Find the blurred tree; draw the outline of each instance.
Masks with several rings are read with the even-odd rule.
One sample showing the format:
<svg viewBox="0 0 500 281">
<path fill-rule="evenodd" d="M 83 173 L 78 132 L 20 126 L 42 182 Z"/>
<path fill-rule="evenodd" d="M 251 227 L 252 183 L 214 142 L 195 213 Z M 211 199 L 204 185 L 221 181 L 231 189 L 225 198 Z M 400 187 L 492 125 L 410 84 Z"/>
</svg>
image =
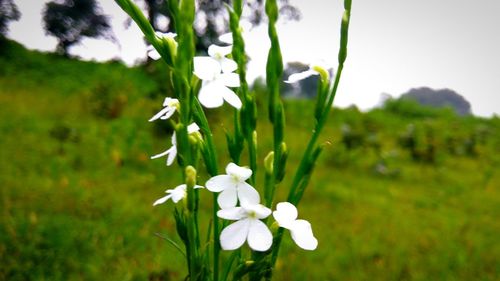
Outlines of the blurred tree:
<svg viewBox="0 0 500 281">
<path fill-rule="evenodd" d="M 194 27 L 198 38 L 196 46 L 198 50 L 206 50 L 210 44 L 216 41 L 219 35 L 228 31 L 224 28 L 229 25 L 225 22 L 224 15 L 227 14 L 225 4 L 230 4 L 230 0 L 197 0 L 198 8 Z M 144 0 L 150 22 L 155 29 L 164 32 L 170 31 L 175 32 L 174 22 L 170 20 L 170 14 L 168 8 L 168 0 Z M 246 16 L 253 25 L 257 25 L 263 20 L 264 4 L 264 0 L 254 0 L 252 1 L 245 1 L 249 12 Z M 289 0 L 280 0 L 281 3 L 280 12 L 286 19 L 293 20 L 298 20 L 301 14 L 297 8 L 289 4 Z M 161 21 L 166 22 L 162 27 Z"/>
<path fill-rule="evenodd" d="M 11 21 L 18 21 L 21 15 L 17 7 L 13 1 L 11 0 L 0 0 L 0 38 L 6 35 L 6 34 L 8 30 L 8 23 Z"/>
<path fill-rule="evenodd" d="M 436 90 L 426 87 L 417 88 L 411 89 L 406 93 L 405 92 L 399 99 L 407 99 L 414 100 L 423 105 L 435 107 L 439 108 L 446 107 L 451 107 L 457 114 L 462 115 L 467 115 L 471 114 L 471 106 L 469 102 L 462 96 L 454 91 L 450 89 L 444 89 Z"/>
<path fill-rule="evenodd" d="M 100 8 L 95 0 L 57 0 L 52 2 L 47 3 L 43 13 L 44 26 L 46 33 L 58 38 L 57 52 L 67 56 L 69 47 L 81 41 L 83 37 L 98 38 L 104 38 L 114 40 L 110 27 L 108 16 L 103 15 Z"/>
</svg>

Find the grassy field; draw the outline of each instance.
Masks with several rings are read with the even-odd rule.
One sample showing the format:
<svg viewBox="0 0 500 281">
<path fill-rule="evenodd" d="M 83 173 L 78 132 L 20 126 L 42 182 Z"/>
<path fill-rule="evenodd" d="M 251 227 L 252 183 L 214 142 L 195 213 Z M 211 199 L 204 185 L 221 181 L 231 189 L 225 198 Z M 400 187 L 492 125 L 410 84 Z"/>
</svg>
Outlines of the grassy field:
<svg viewBox="0 0 500 281">
<path fill-rule="evenodd" d="M 161 66 L 129 69 L 118 63 L 99 64 L 65 59 L 54 55 L 29 52 L 11 42 L 0 45 L 0 208 L 0 280 L 183 280 L 186 274 L 183 257 L 166 242 L 154 235 L 160 233 L 176 237 L 171 203 L 152 208 L 152 202 L 181 181 L 177 168 L 166 167 L 163 160 L 150 160 L 149 156 L 171 146 L 166 126 L 146 122 L 162 102 L 166 87 L 161 84 Z M 322 138 L 326 145 L 308 190 L 300 206 L 301 216 L 311 222 L 320 244 L 315 252 L 300 251 L 287 236 L 277 265 L 276 280 L 500 280 L 500 272 L 500 118 L 458 117 L 446 110 L 432 110 L 395 102 L 385 108 L 362 113 L 355 108 L 335 109 Z M 309 101 L 286 101 L 288 142 L 290 154 L 287 172 L 292 175 L 297 165 L 312 125 L 313 104 Z M 231 128 L 229 109 L 208 111 L 219 148 L 220 169 L 230 160 L 225 149 L 224 127 Z M 271 149 L 265 110 L 261 110 L 259 128 L 259 160 Z M 289 179 L 283 182 L 278 191 L 278 200 L 285 200 Z M 202 194 L 202 209 L 211 205 L 211 194 Z M 208 177 L 202 173 L 199 182 L 204 183 Z M 257 96 L 266 94 L 257 88 Z"/>
</svg>

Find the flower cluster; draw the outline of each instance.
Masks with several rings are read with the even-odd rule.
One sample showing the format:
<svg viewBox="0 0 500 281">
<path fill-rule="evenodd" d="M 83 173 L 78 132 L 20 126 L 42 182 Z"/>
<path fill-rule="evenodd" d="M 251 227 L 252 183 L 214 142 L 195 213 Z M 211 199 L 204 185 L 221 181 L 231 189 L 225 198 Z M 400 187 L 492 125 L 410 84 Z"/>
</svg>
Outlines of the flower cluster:
<svg viewBox="0 0 500 281">
<path fill-rule="evenodd" d="M 220 244 L 223 250 L 233 250 L 242 246 L 246 241 L 252 250 L 259 251 L 268 251 L 272 245 L 273 236 L 271 231 L 263 220 L 268 218 L 272 214 L 277 224 L 281 227 L 289 230 L 292 238 L 299 247 L 308 250 L 314 250 L 318 243 L 313 234 L 310 223 L 304 220 L 297 220 L 298 213 L 296 208 L 293 204 L 286 202 L 278 203 L 274 212 L 260 203 L 260 196 L 256 189 L 246 182 L 252 175 L 251 169 L 231 163 L 226 166 L 226 174 L 212 177 L 206 183 L 206 189 L 212 192 L 220 193 L 217 198 L 217 203 L 221 209 L 216 213 L 219 218 L 236 221 L 223 229 L 220 235 Z M 241 109 L 242 103 L 238 96 L 231 88 L 240 86 L 239 76 L 236 72 L 238 66 L 235 61 L 227 57 L 232 51 L 232 45 L 225 46 L 211 45 L 208 49 L 208 56 L 197 56 L 193 58 L 194 75 L 203 81 L 198 97 L 200 103 L 207 108 L 221 107 L 225 101 L 237 109 Z M 163 109 L 150 118 L 150 122 L 158 120 L 167 120 L 180 110 L 179 100 L 168 97 L 163 101 Z M 187 184 L 182 184 L 172 189 L 166 190 L 167 195 L 155 201 L 153 206 L 165 203 L 170 198 L 175 204 L 187 196 Z M 166 163 L 169 167 L 177 156 L 177 146 L 176 133 L 174 132 L 171 138 L 172 146 L 164 152 L 150 157 L 154 159 L 166 156 Z M 294 82 L 319 73 L 316 67 L 312 67 L 305 72 L 291 75 L 287 82 Z M 176 47 L 175 33 L 157 33 L 156 36 Z M 189 135 L 198 133 L 200 128 L 193 122 L 187 129 Z M 160 55 L 152 46 L 147 54 L 154 59 L 160 59 Z M 219 39 L 228 44 L 232 44 L 232 37 L 226 33 Z M 204 188 L 203 186 L 195 185 L 195 189 Z"/>
<path fill-rule="evenodd" d="M 289 230 L 292 238 L 298 246 L 306 250 L 315 250 L 319 241 L 314 237 L 310 223 L 305 220 L 297 220 L 298 212 L 295 206 L 288 202 L 284 202 L 278 203 L 274 212 L 260 203 L 260 197 L 256 189 L 246 182 L 252 174 L 251 170 L 245 167 L 241 167 L 233 163 L 226 165 L 226 174 L 213 177 L 206 182 L 206 189 L 212 192 L 220 192 L 217 200 L 221 209 L 217 212 L 217 216 L 223 219 L 236 221 L 222 230 L 220 237 L 220 241 L 222 249 L 227 250 L 233 250 L 241 247 L 246 241 L 252 250 L 259 251 L 268 251 L 272 245 L 273 236 L 269 228 L 262 220 L 267 218 L 272 214 L 277 224 L 281 227 Z M 167 190 L 168 195 L 155 201 L 154 205 L 162 204 L 171 198 L 175 204 L 186 196 L 186 185 L 184 184 L 172 190 Z M 193 188 L 204 188 L 197 185 Z"/>
</svg>

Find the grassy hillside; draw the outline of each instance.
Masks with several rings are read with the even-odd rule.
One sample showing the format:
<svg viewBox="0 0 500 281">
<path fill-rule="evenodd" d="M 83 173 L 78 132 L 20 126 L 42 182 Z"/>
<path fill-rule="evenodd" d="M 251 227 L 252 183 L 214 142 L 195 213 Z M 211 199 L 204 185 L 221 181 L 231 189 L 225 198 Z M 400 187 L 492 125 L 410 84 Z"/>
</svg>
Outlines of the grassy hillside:
<svg viewBox="0 0 500 281">
<path fill-rule="evenodd" d="M 150 72 L 162 66 L 130 69 L 118 63 L 102 64 L 70 60 L 53 55 L 31 52 L 12 42 L 0 44 L 0 222 L 0 280 L 183 280 L 185 272 L 182 255 L 154 233 L 161 233 L 176 237 L 171 203 L 152 208 L 151 203 L 181 181 L 177 168 L 166 167 L 163 160 L 148 160 L 150 156 L 170 146 L 168 128 L 158 123 L 148 123 L 147 119 L 159 109 L 167 87 L 161 83 L 161 72 Z M 323 137 L 326 147 L 301 206 L 301 217 L 309 219 L 320 243 L 317 251 L 307 252 L 299 249 L 286 237 L 275 280 L 500 280 L 500 190 L 500 120 L 456 116 L 448 111 L 423 108 L 414 104 L 395 101 L 380 109 L 363 114 L 354 108 L 334 110 Z M 291 152 L 287 171 L 291 175 L 297 165 L 312 123 L 313 104 L 308 101 L 288 101 L 286 105 L 288 133 L 286 140 Z M 220 151 L 220 168 L 229 161 L 225 148 L 224 128 L 231 129 L 229 108 L 208 111 Z M 262 106 L 259 133 L 260 160 L 271 149 L 270 129 Z M 278 199 L 283 201 L 290 181 L 285 180 L 278 191 Z M 211 194 L 202 194 L 202 209 L 211 205 Z M 204 183 L 208 177 L 202 174 L 199 182 Z M 258 97 L 266 94 L 256 88 Z"/>
</svg>

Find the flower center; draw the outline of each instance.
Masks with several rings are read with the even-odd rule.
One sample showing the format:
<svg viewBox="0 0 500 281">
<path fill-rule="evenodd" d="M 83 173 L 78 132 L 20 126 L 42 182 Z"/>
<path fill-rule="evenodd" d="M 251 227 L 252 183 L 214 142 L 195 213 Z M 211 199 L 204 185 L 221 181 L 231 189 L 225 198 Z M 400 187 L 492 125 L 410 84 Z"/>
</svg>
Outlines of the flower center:
<svg viewBox="0 0 500 281">
<path fill-rule="evenodd" d="M 257 213 L 255 211 L 251 210 L 247 212 L 247 217 L 252 219 L 256 219 L 257 217 Z"/>
<path fill-rule="evenodd" d="M 238 175 L 232 174 L 230 176 L 232 181 L 234 182 L 232 183 L 239 183 L 240 181 L 240 179 Z"/>
</svg>

